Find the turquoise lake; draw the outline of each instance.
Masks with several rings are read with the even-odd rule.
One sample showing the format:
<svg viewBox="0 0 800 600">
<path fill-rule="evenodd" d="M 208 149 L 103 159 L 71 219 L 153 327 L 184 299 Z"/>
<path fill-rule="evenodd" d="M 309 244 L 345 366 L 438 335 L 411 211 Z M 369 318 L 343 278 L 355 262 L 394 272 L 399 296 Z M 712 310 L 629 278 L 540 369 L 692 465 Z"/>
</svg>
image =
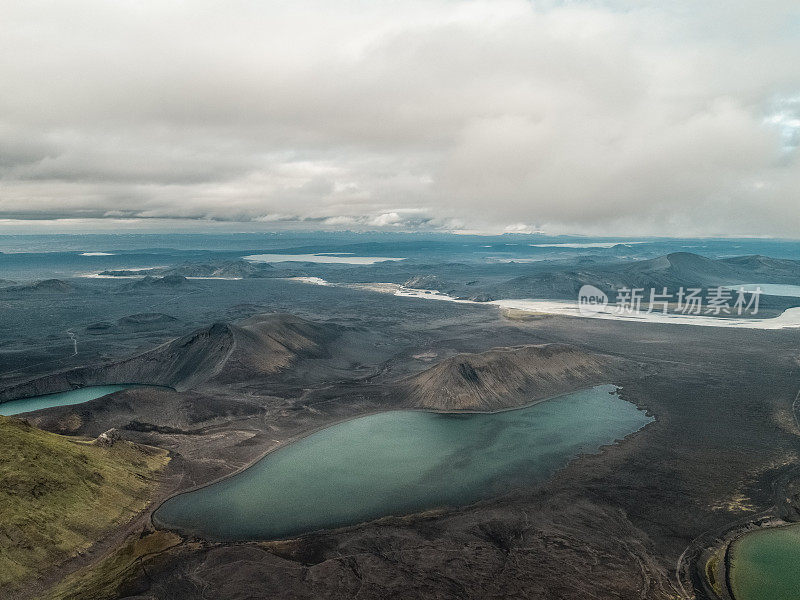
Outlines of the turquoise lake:
<svg viewBox="0 0 800 600">
<path fill-rule="evenodd" d="M 9 416 L 57 406 L 65 406 L 83 403 L 122 390 L 137 387 L 146 387 L 141 385 L 129 384 L 109 385 L 87 387 L 64 392 L 26 398 L 0 403 L 0 415 Z"/>
<path fill-rule="evenodd" d="M 159 526 L 216 540 L 249 540 L 282 538 L 320 529 L 348 525 L 388 515 L 399 515 L 439 507 L 464 505 L 545 480 L 579 454 L 593 452 L 641 428 L 653 419 L 616 395 L 615 386 L 603 385 L 555 398 L 526 408 L 491 414 L 448 414 L 403 410 L 370 415 L 331 426 L 273 452 L 239 474 L 200 489 L 170 498 L 154 514 L 154 522 Z"/>
<path fill-rule="evenodd" d="M 733 594 L 737 600 L 797 600 L 800 596 L 800 525 L 764 529 L 746 534 L 732 544 L 730 555 L 730 581 Z"/>
<path fill-rule="evenodd" d="M 800 297 L 800 286 L 796 285 L 763 283 L 759 284 L 755 283 L 751 284 L 733 285 L 729 287 L 734 291 L 741 288 L 750 293 L 760 289 L 762 294 L 769 295 L 791 297 Z"/>
</svg>

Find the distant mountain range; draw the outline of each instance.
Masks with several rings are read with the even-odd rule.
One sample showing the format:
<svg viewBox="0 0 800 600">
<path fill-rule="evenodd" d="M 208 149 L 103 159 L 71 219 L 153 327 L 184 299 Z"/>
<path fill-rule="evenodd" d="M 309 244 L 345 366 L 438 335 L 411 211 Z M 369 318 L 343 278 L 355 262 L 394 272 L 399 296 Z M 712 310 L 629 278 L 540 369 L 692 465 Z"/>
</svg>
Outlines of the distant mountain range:
<svg viewBox="0 0 800 600">
<path fill-rule="evenodd" d="M 667 289 L 674 293 L 680 288 L 706 288 L 758 283 L 800 285 L 800 261 L 756 255 L 719 258 L 711 258 L 688 252 L 677 252 L 658 257 L 640 260 L 621 259 L 617 257 L 577 256 L 573 258 L 516 263 L 512 262 L 468 264 L 464 263 L 442 263 L 396 262 L 360 266 L 311 264 L 299 267 L 295 264 L 273 265 L 237 260 L 203 263 L 185 263 L 177 266 L 134 270 L 109 270 L 101 273 L 104 277 L 121 278 L 124 282 L 115 290 L 122 293 L 165 290 L 186 286 L 192 278 L 242 279 L 257 278 L 318 277 L 336 282 L 394 282 L 413 289 L 436 290 L 457 298 L 482 302 L 507 298 L 576 299 L 582 285 L 592 285 L 611 295 L 620 288 Z M 77 292 L 87 288 L 75 280 L 48 279 L 24 284 L 0 286 L 0 294 L 61 294 Z M 627 246 L 616 249 L 621 253 Z"/>
<path fill-rule="evenodd" d="M 714 259 L 691 253 L 679 252 L 648 260 L 602 263 L 577 261 L 571 265 L 531 265 L 530 273 L 496 283 L 457 282 L 426 274 L 413 277 L 405 282 L 406 286 L 421 289 L 435 289 L 460 298 L 483 301 L 505 298 L 549 298 L 576 299 L 582 285 L 590 284 L 608 293 L 621 288 L 669 289 L 675 291 L 681 287 L 703 288 L 750 283 L 800 284 L 800 261 L 772 258 L 759 255 Z"/>
<path fill-rule="evenodd" d="M 253 263 L 243 260 L 228 261 L 209 263 L 185 263 L 177 266 L 152 269 L 126 270 L 106 270 L 99 274 L 105 277 L 122 277 L 141 276 L 150 277 L 152 281 L 157 278 L 176 281 L 176 278 L 204 277 L 225 278 L 242 278 L 268 276 L 272 266 L 266 263 Z"/>
<path fill-rule="evenodd" d="M 68 282 L 58 279 L 47 279 L 24 284 L 14 285 L 2 288 L 2 292 L 20 292 L 43 293 L 68 293 L 75 290 L 75 286 Z"/>
</svg>

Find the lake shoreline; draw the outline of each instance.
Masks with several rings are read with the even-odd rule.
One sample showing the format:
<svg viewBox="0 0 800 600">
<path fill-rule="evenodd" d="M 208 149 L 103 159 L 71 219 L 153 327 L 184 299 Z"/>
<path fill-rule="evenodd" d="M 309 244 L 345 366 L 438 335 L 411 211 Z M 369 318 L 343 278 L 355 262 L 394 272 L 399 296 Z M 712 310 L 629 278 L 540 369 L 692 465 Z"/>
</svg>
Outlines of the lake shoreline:
<svg viewBox="0 0 800 600">
<path fill-rule="evenodd" d="M 601 455 L 607 447 L 617 445 L 656 420 L 635 403 L 627 401 L 618 394 L 619 387 L 605 383 L 533 401 L 521 406 L 493 411 L 443 411 L 403 407 L 375 410 L 348 416 L 307 430 L 290 437 L 256 457 L 238 470 L 208 482 L 191 487 L 164 499 L 151 513 L 151 523 L 155 528 L 175 531 L 189 538 L 198 538 L 220 543 L 233 542 L 274 541 L 284 539 L 290 539 L 317 531 L 341 529 L 385 518 L 400 518 L 435 510 L 446 510 L 461 509 L 481 502 L 515 494 L 529 487 L 533 487 L 543 484 L 574 461 L 584 456 Z M 554 444 L 551 451 L 558 458 L 551 464 L 536 455 L 526 457 L 515 463 L 513 459 L 515 455 L 503 450 L 502 441 L 493 439 L 493 444 L 500 443 L 501 456 L 512 458 L 511 463 L 505 458 L 496 459 L 494 464 L 489 458 L 487 477 L 492 478 L 503 477 L 502 473 L 510 473 L 526 464 L 533 466 L 542 473 L 534 483 L 519 484 L 511 481 L 512 491 L 500 493 L 479 491 L 485 484 L 482 479 L 476 481 L 473 488 L 469 489 L 466 503 L 441 493 L 442 490 L 448 490 L 446 485 L 428 498 L 429 492 L 424 492 L 417 500 L 420 506 L 412 508 L 387 507 L 384 513 L 384 507 L 367 504 L 358 508 L 353 514 L 350 507 L 344 509 L 339 506 L 333 506 L 342 513 L 333 518 L 340 522 L 332 521 L 330 525 L 317 527 L 309 524 L 312 528 L 307 530 L 305 525 L 298 525 L 299 532 L 267 534 L 240 533 L 215 535 L 211 534 L 201 534 L 202 529 L 177 525 L 185 515 L 203 515 L 184 508 L 177 508 L 179 516 L 183 510 L 183 515 L 172 518 L 159 518 L 159 513 L 165 505 L 176 499 L 189 493 L 194 493 L 205 489 L 212 485 L 223 483 L 243 474 L 277 451 L 288 448 L 303 440 L 321 432 L 349 422 L 373 416 L 395 413 L 425 413 L 431 415 L 449 415 L 454 416 L 462 414 L 474 416 L 483 415 L 488 416 L 528 409 L 552 400 L 563 400 L 573 395 L 596 390 L 596 396 L 574 398 L 576 402 L 585 403 L 589 406 L 598 402 L 609 410 L 605 403 L 605 395 L 613 396 L 622 405 L 628 405 L 632 412 L 627 418 L 625 412 L 612 411 L 608 413 L 599 412 L 597 416 L 606 428 L 612 429 L 605 434 L 603 429 L 596 429 L 588 432 L 584 439 L 573 432 L 554 442 L 544 442 L 542 436 L 548 434 L 547 419 L 553 418 L 557 419 L 566 417 L 573 427 L 579 427 L 579 420 L 572 416 L 559 414 L 537 413 L 535 424 L 544 423 L 543 427 L 526 430 L 526 435 L 533 436 L 531 443 L 538 445 L 542 448 L 550 448 L 549 444 Z M 238 486 L 244 486 L 245 498 L 253 497 L 254 491 L 247 486 L 256 487 L 260 484 L 256 481 L 260 473 L 256 473 L 253 478 L 239 482 Z M 414 485 L 413 479 L 417 475 L 410 475 L 413 480 L 404 481 L 401 469 L 400 479 L 388 480 L 389 491 L 392 485 L 403 487 L 407 485 Z M 294 501 L 284 502 L 279 495 L 276 500 L 277 504 L 272 510 L 277 510 L 277 515 Z M 200 496 L 194 502 L 201 502 L 201 506 L 206 506 L 208 502 L 214 503 L 218 500 L 212 495 L 210 501 L 208 496 Z M 307 493 L 322 493 L 311 485 L 308 490 L 304 490 L 301 496 L 305 500 Z M 513 437 L 508 442 L 501 436 L 500 440 L 511 443 L 513 447 L 521 447 L 519 443 L 529 443 L 517 441 Z M 306 468 L 313 470 L 319 461 L 315 459 L 307 463 Z M 446 452 L 454 451 L 463 452 L 469 448 L 455 448 L 442 450 Z M 612 430 L 623 428 L 627 429 L 622 436 Z M 600 441 L 609 434 L 614 437 L 607 442 Z M 424 444 L 426 437 L 421 434 L 419 444 Z M 310 516 L 313 512 L 304 517 L 312 519 L 326 517 Z M 593 449 L 588 451 L 584 448 L 584 444 L 589 444 Z M 312 473 L 307 480 L 319 480 Z M 381 456 L 380 452 L 376 452 L 365 456 Z M 383 440 L 391 441 L 392 435 L 387 438 L 379 436 Z M 484 455 L 482 451 L 479 455 L 491 457 L 491 453 Z M 435 464 L 426 468 L 440 468 Z M 470 426 L 466 423 L 457 427 Z M 226 493 L 233 493 L 226 487 Z M 232 516 L 232 523 L 238 519 Z M 392 426 L 391 431 L 399 431 Z M 626 421 L 636 420 L 625 425 Z M 513 471 L 507 470 L 510 464 Z M 422 473 L 426 470 L 422 464 Z M 337 490 L 333 490 L 334 498 Z M 457 496 L 463 492 L 455 492 Z M 193 518 L 187 517 L 191 523 Z M 352 457 L 356 462 L 359 458 Z M 332 455 L 340 456 L 338 452 Z M 271 478 L 274 482 L 274 473 Z M 556 425 L 556 431 L 560 427 Z M 342 490 L 338 490 L 341 496 Z M 298 465 L 303 466 L 302 462 Z"/>
<path fill-rule="evenodd" d="M 0 400 L 0 415 L 18 418 L 24 418 L 19 416 L 55 407 L 70 406 L 76 406 L 96 400 L 112 394 L 132 389 L 157 388 L 175 390 L 169 386 L 155 384 L 137 383 L 127 383 L 102 384 L 79 387 L 66 390 L 7 400 Z M 49 404 L 45 406 L 9 413 L 5 412 L 9 404 L 20 403 L 42 399 L 51 398 L 55 396 L 68 395 L 74 393 L 78 394 L 84 391 L 95 390 L 99 388 L 117 388 L 97 396 L 92 397 L 76 402 L 69 402 L 54 404 Z"/>
<path fill-rule="evenodd" d="M 439 414 L 494 414 L 525 409 L 570 394 L 586 390 L 601 385 L 615 385 L 607 383 L 599 383 L 594 386 L 579 389 L 554 396 L 533 401 L 520 406 L 498 409 L 492 411 L 464 410 L 440 410 L 410 407 L 384 408 L 357 413 L 328 422 L 307 430 L 281 441 L 277 446 L 270 448 L 247 463 L 239 469 L 210 481 L 182 490 L 163 500 L 152 512 L 156 511 L 167 501 L 175 497 L 202 489 L 238 475 L 247 470 L 271 454 L 279 450 L 326 429 L 360 418 L 379 414 L 403 411 L 412 411 Z M 643 409 L 634 403 L 637 408 Z"/>
</svg>

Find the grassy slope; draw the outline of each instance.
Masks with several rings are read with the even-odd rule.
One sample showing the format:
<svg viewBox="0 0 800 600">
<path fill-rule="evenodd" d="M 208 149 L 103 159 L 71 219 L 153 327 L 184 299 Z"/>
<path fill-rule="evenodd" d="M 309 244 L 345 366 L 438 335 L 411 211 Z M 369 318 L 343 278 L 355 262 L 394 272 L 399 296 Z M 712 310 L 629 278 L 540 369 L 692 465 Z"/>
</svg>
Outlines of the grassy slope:
<svg viewBox="0 0 800 600">
<path fill-rule="evenodd" d="M 103 447 L 35 429 L 21 421 L 0 416 L 0 588 L 12 589 L 88 547 L 113 526 L 124 523 L 146 506 L 157 474 L 169 460 L 165 451 L 137 446 L 126 442 L 118 442 L 111 447 Z"/>
<path fill-rule="evenodd" d="M 141 567 L 153 558 L 180 543 L 181 538 L 172 532 L 157 531 L 141 537 L 131 536 L 117 549 L 96 564 L 73 573 L 48 592 L 46 596 L 47 600 L 100 600 L 117 597 L 120 589 L 133 579 Z"/>
</svg>

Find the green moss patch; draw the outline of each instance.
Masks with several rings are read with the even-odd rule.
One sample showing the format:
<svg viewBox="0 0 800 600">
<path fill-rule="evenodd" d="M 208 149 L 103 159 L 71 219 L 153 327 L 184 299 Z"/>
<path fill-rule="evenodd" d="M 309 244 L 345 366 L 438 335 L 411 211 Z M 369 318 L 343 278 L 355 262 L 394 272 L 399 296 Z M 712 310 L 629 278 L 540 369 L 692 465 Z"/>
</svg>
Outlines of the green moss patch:
<svg viewBox="0 0 800 600">
<path fill-rule="evenodd" d="M 118 596 L 119 589 L 136 576 L 137 572 L 147 560 L 181 543 L 181 537 L 171 532 L 157 531 L 141 537 L 131 537 L 119 548 L 98 563 L 72 574 L 46 595 L 47 600 L 101 600 Z"/>
<path fill-rule="evenodd" d="M 169 460 L 166 451 L 121 441 L 109 446 L 103 446 L 42 431 L 14 418 L 0 417 L 0 588 L 14 589 L 28 579 L 37 577 L 88 547 L 113 527 L 124 523 L 147 506 L 159 472 Z"/>
</svg>

